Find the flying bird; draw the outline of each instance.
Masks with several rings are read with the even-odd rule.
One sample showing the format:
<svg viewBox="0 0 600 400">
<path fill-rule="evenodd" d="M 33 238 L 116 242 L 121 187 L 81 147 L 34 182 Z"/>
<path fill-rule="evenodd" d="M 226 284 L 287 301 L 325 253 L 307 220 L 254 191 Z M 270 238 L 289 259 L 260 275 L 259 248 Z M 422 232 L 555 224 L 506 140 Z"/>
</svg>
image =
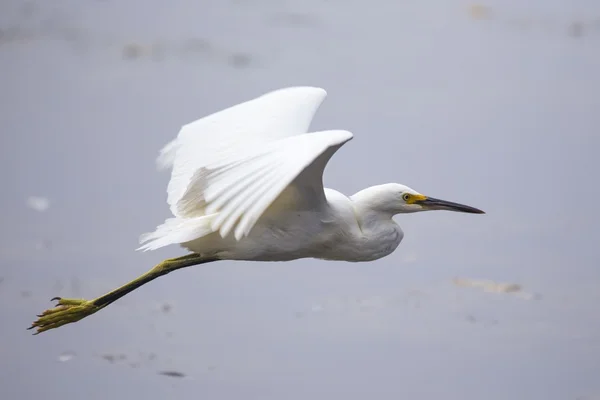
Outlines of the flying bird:
<svg viewBox="0 0 600 400">
<path fill-rule="evenodd" d="M 199 119 L 183 126 L 175 139 L 162 148 L 157 161 L 160 168 L 172 168 L 167 190 L 167 201 L 173 215 L 152 232 L 141 235 L 139 250 L 154 250 L 168 245 L 177 244 L 188 250 L 189 254 L 164 261 L 134 280 L 94 300 L 55 298 L 56 306 L 43 312 L 29 329 L 35 329 L 35 334 L 78 321 L 104 308 L 118 299 L 152 280 L 181 268 L 223 260 L 272 261 L 286 261 L 304 258 L 357 262 L 377 260 L 394 252 L 404 237 L 403 231 L 393 218 L 396 214 L 435 210 L 446 210 L 477 214 L 484 214 L 479 209 L 426 196 L 402 184 L 390 183 L 370 187 L 349 196 L 323 186 L 322 179 L 325 167 L 336 151 L 353 138 L 353 134 L 345 130 L 308 131 L 314 115 L 326 96 L 325 89 L 314 87 L 291 87 L 276 90 Z"/>
</svg>

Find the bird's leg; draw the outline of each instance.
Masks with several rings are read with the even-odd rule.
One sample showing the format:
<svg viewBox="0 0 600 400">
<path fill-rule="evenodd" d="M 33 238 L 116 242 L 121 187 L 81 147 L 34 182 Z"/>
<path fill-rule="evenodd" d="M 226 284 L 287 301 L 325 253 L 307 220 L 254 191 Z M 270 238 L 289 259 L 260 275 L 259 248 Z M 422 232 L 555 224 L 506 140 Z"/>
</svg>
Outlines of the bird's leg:
<svg viewBox="0 0 600 400">
<path fill-rule="evenodd" d="M 27 329 L 36 329 L 36 334 L 59 327 L 66 324 L 76 322 L 98 311 L 143 285 L 159 277 L 181 268 L 202 264 L 218 260 L 218 258 L 209 258 L 195 253 L 176 258 L 164 260 L 146 273 L 126 284 L 104 295 L 93 300 L 77 299 L 69 299 L 57 297 L 52 299 L 58 302 L 56 307 L 47 310 L 38 316 L 38 319 Z"/>
</svg>

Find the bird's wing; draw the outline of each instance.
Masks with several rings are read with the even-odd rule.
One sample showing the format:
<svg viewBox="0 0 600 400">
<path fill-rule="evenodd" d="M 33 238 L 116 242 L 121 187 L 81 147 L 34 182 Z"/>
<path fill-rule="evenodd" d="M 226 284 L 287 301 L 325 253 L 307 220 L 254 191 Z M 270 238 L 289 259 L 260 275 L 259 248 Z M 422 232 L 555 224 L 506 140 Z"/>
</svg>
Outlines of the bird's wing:
<svg viewBox="0 0 600 400">
<path fill-rule="evenodd" d="M 293 194 L 286 199 L 285 208 L 289 210 L 316 206 L 325 199 L 322 182 L 322 174 L 327 163 L 336 150 L 353 137 L 350 132 L 341 130 L 331 130 L 292 136 L 267 143 L 259 148 L 255 147 L 231 157 L 217 161 L 196 170 L 187 189 L 176 206 L 178 214 L 193 216 L 200 208 L 203 214 L 216 214 L 211 223 L 212 231 L 219 231 L 223 238 L 233 230 L 237 240 L 247 235 L 264 212 L 287 188 Z"/>
<path fill-rule="evenodd" d="M 325 90 L 313 87 L 292 87 L 274 91 L 202 118 L 183 126 L 179 132 L 177 138 L 163 148 L 158 159 L 159 168 L 173 167 L 167 190 L 168 194 L 167 202 L 175 216 L 184 216 L 180 214 L 182 197 L 189 187 L 196 172 L 220 160 L 241 159 L 253 149 L 259 149 L 271 142 L 284 138 L 306 133 L 316 111 L 326 96 Z M 195 215 L 204 213 L 202 204 L 197 204 Z"/>
</svg>

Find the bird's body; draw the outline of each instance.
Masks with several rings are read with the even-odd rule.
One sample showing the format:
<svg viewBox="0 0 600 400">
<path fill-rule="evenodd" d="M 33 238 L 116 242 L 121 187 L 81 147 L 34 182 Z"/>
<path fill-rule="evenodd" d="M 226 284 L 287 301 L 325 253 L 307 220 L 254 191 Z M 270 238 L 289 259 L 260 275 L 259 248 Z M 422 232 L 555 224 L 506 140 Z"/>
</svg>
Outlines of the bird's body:
<svg viewBox="0 0 600 400">
<path fill-rule="evenodd" d="M 471 213 L 484 213 L 478 209 L 425 196 L 406 186 L 394 183 L 373 186 L 348 197 L 337 191 L 323 187 L 323 172 L 329 160 L 342 146 L 353 138 L 353 133 L 343 130 L 308 131 L 312 118 L 326 96 L 325 90 L 313 87 L 292 87 L 274 91 L 210 115 L 183 126 L 176 138 L 162 149 L 158 161 L 160 168 L 171 168 L 167 200 L 173 215 L 153 232 L 141 235 L 141 250 L 152 250 L 175 244 L 182 246 L 193 253 L 181 257 L 164 261 L 137 279 L 95 300 L 59 299 L 59 306 L 47 311 L 32 325 L 39 333 L 84 318 L 151 280 L 177 269 L 219 260 L 286 261 L 304 258 L 359 262 L 376 260 L 391 254 L 403 240 L 403 231 L 392 219 L 396 214 L 441 209 Z"/>
<path fill-rule="evenodd" d="M 374 214 L 372 219 L 360 209 L 363 204 L 332 189 L 325 188 L 325 202 L 317 209 L 297 209 L 290 211 L 276 201 L 273 207 L 268 209 L 255 226 L 250 234 L 238 241 L 231 237 L 223 239 L 216 231 L 203 237 L 180 244 L 192 252 L 218 257 L 222 259 L 264 261 L 286 261 L 302 258 L 312 258 L 342 261 L 370 261 L 386 256 L 395 250 L 403 238 L 403 233 L 399 226 L 389 217 L 378 218 Z"/>
<path fill-rule="evenodd" d="M 375 186 L 348 197 L 332 189 L 323 188 L 322 179 L 327 162 L 342 145 L 354 137 L 351 132 L 340 130 L 308 132 L 310 122 L 327 93 L 322 88 L 294 87 L 275 91 L 208 116 L 184 126 L 176 139 L 163 148 L 159 162 L 161 168 L 173 168 L 168 190 L 168 201 L 174 216 L 152 233 L 141 235 L 142 250 L 152 250 L 171 244 L 179 244 L 196 253 L 227 259 L 263 261 L 283 261 L 307 257 L 342 261 L 372 261 L 394 252 L 404 235 L 392 218 L 395 213 L 412 211 L 401 197 L 404 192 L 419 195 L 416 191 L 398 183 Z M 209 134 L 218 139 L 210 141 Z"/>
</svg>

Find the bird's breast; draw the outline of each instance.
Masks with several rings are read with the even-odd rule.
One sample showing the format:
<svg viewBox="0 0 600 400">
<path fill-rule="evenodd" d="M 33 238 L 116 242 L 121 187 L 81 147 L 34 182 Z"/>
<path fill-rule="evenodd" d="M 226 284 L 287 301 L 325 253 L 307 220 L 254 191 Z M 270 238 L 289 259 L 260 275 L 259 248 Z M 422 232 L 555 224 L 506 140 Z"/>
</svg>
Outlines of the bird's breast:
<svg viewBox="0 0 600 400">
<path fill-rule="evenodd" d="M 403 232 L 398 225 L 391 221 L 390 224 L 384 224 L 379 226 L 375 229 L 362 229 L 357 225 L 352 227 L 348 226 L 338 227 L 338 229 L 328 229 L 326 234 L 321 237 L 327 240 L 319 241 L 315 246 L 320 253 L 314 257 L 323 259 L 356 262 L 372 261 L 386 256 L 395 251 L 403 238 Z"/>
<path fill-rule="evenodd" d="M 371 261 L 379 259 L 389 255 L 394 252 L 401 242 L 403 238 L 403 232 L 395 223 L 394 226 L 386 227 L 382 229 L 378 229 L 374 231 L 363 231 L 362 236 L 358 239 L 353 247 L 354 249 L 353 257 L 358 261 Z"/>
<path fill-rule="evenodd" d="M 302 258 L 313 258 L 331 260 L 357 262 L 376 260 L 392 253 L 399 245 L 403 237 L 403 232 L 394 221 L 384 222 L 371 228 L 361 228 L 353 217 L 339 218 L 326 213 L 304 212 L 281 214 L 276 218 L 264 219 L 257 224 L 250 235 L 235 245 L 231 252 L 226 253 L 228 258 L 262 261 L 286 261 Z"/>
</svg>

